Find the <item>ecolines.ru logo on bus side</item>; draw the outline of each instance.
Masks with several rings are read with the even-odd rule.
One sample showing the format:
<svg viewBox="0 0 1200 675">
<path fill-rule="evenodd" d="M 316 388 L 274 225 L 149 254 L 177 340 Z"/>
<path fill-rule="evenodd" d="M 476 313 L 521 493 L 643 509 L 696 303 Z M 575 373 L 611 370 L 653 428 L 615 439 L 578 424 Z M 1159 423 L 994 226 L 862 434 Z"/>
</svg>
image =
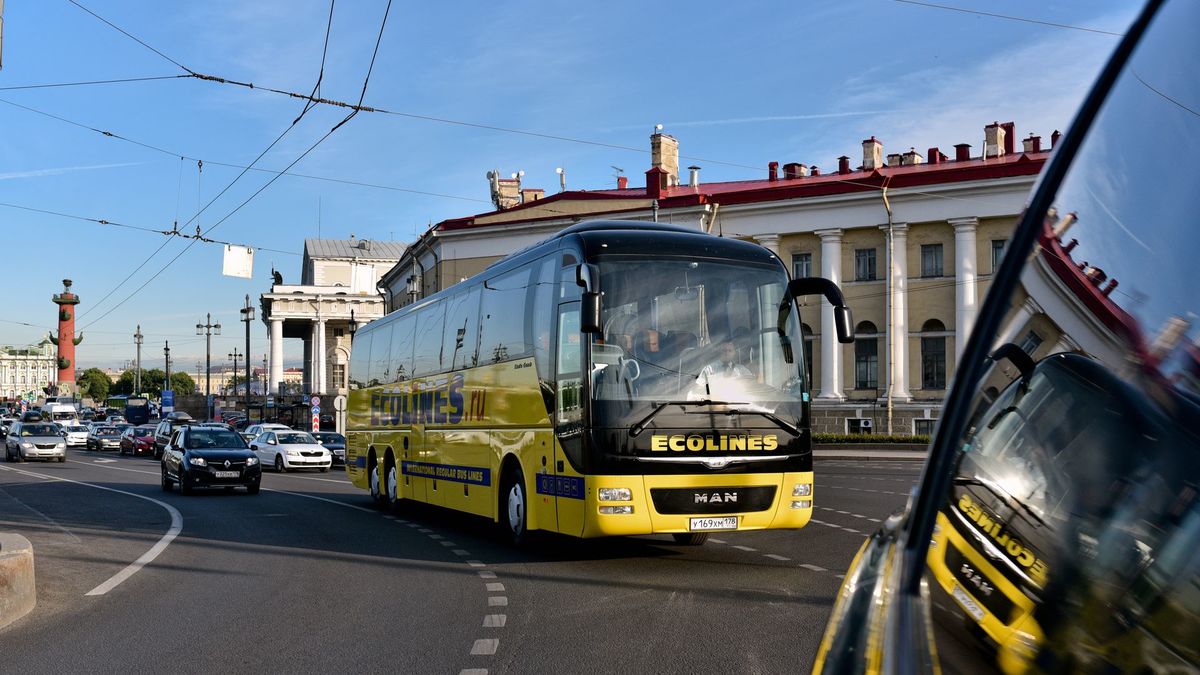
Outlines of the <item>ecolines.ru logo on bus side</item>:
<svg viewBox="0 0 1200 675">
<path fill-rule="evenodd" d="M 456 374 L 445 381 L 436 383 L 415 381 L 410 385 L 411 390 L 394 393 L 372 392 L 371 397 L 371 425 L 376 426 L 394 426 L 402 424 L 439 423 L 457 424 L 461 422 L 482 419 L 485 393 L 481 390 L 469 391 L 470 401 L 464 400 L 464 379 L 462 374 Z"/>
<path fill-rule="evenodd" d="M 689 451 L 771 451 L 778 448 L 778 439 L 774 436 L 750 436 L 746 435 L 734 436 L 719 435 L 715 437 L 711 436 L 691 435 L 654 435 L 651 439 L 651 451 L 665 451 L 670 450 L 678 452 Z"/>
</svg>

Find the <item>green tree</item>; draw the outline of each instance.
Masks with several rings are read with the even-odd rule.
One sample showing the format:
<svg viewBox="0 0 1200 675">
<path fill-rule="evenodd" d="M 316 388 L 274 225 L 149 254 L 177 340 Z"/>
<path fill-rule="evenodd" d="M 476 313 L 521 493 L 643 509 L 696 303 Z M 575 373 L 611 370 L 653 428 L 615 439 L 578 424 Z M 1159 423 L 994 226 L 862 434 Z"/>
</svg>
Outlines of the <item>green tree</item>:
<svg viewBox="0 0 1200 675">
<path fill-rule="evenodd" d="M 109 392 L 114 395 L 129 395 L 133 393 L 135 378 L 134 370 L 125 370 L 119 377 L 116 382 L 111 385 Z"/>
<path fill-rule="evenodd" d="M 196 392 L 196 385 L 194 380 L 185 372 L 174 372 L 171 376 L 172 389 L 175 391 L 176 395 L 190 395 Z"/>
<path fill-rule="evenodd" d="M 101 370 L 97 368 L 88 368 L 77 379 L 80 394 L 84 397 L 90 398 L 96 401 L 103 401 L 107 396 L 111 386 L 113 384 L 109 377 Z"/>
</svg>

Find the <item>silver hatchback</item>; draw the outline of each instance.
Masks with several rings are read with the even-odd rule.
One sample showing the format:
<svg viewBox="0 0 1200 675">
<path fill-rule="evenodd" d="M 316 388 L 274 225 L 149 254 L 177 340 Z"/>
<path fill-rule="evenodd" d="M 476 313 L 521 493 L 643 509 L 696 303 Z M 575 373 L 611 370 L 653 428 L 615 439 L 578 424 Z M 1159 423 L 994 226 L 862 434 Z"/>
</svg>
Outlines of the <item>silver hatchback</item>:
<svg viewBox="0 0 1200 675">
<path fill-rule="evenodd" d="M 43 460 L 65 462 L 67 442 L 52 422 L 17 422 L 11 426 L 5 438 L 5 455 L 7 461 Z"/>
</svg>

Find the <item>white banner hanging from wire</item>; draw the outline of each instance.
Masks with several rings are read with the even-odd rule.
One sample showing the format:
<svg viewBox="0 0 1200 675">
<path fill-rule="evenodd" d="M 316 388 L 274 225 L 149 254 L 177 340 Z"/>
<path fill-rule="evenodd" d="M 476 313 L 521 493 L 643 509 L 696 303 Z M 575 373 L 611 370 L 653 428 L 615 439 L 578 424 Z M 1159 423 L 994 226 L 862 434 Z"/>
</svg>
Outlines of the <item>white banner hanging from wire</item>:
<svg viewBox="0 0 1200 675">
<path fill-rule="evenodd" d="M 254 248 L 227 244 L 224 248 L 223 268 L 222 275 L 243 278 L 252 279 L 254 254 Z"/>
</svg>

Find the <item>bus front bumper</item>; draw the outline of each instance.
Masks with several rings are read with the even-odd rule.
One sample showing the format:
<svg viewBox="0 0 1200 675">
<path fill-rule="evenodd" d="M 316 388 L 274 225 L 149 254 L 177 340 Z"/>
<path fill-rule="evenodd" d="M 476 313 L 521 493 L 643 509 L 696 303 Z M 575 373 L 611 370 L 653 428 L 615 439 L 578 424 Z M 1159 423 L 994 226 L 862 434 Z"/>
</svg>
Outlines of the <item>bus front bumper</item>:
<svg viewBox="0 0 1200 675">
<path fill-rule="evenodd" d="M 584 537 L 801 528 L 811 519 L 813 499 L 813 472 L 789 473 L 739 474 L 708 476 L 687 475 L 635 476 L 586 476 Z M 629 500 L 611 499 L 622 495 L 621 488 L 629 490 Z"/>
</svg>

